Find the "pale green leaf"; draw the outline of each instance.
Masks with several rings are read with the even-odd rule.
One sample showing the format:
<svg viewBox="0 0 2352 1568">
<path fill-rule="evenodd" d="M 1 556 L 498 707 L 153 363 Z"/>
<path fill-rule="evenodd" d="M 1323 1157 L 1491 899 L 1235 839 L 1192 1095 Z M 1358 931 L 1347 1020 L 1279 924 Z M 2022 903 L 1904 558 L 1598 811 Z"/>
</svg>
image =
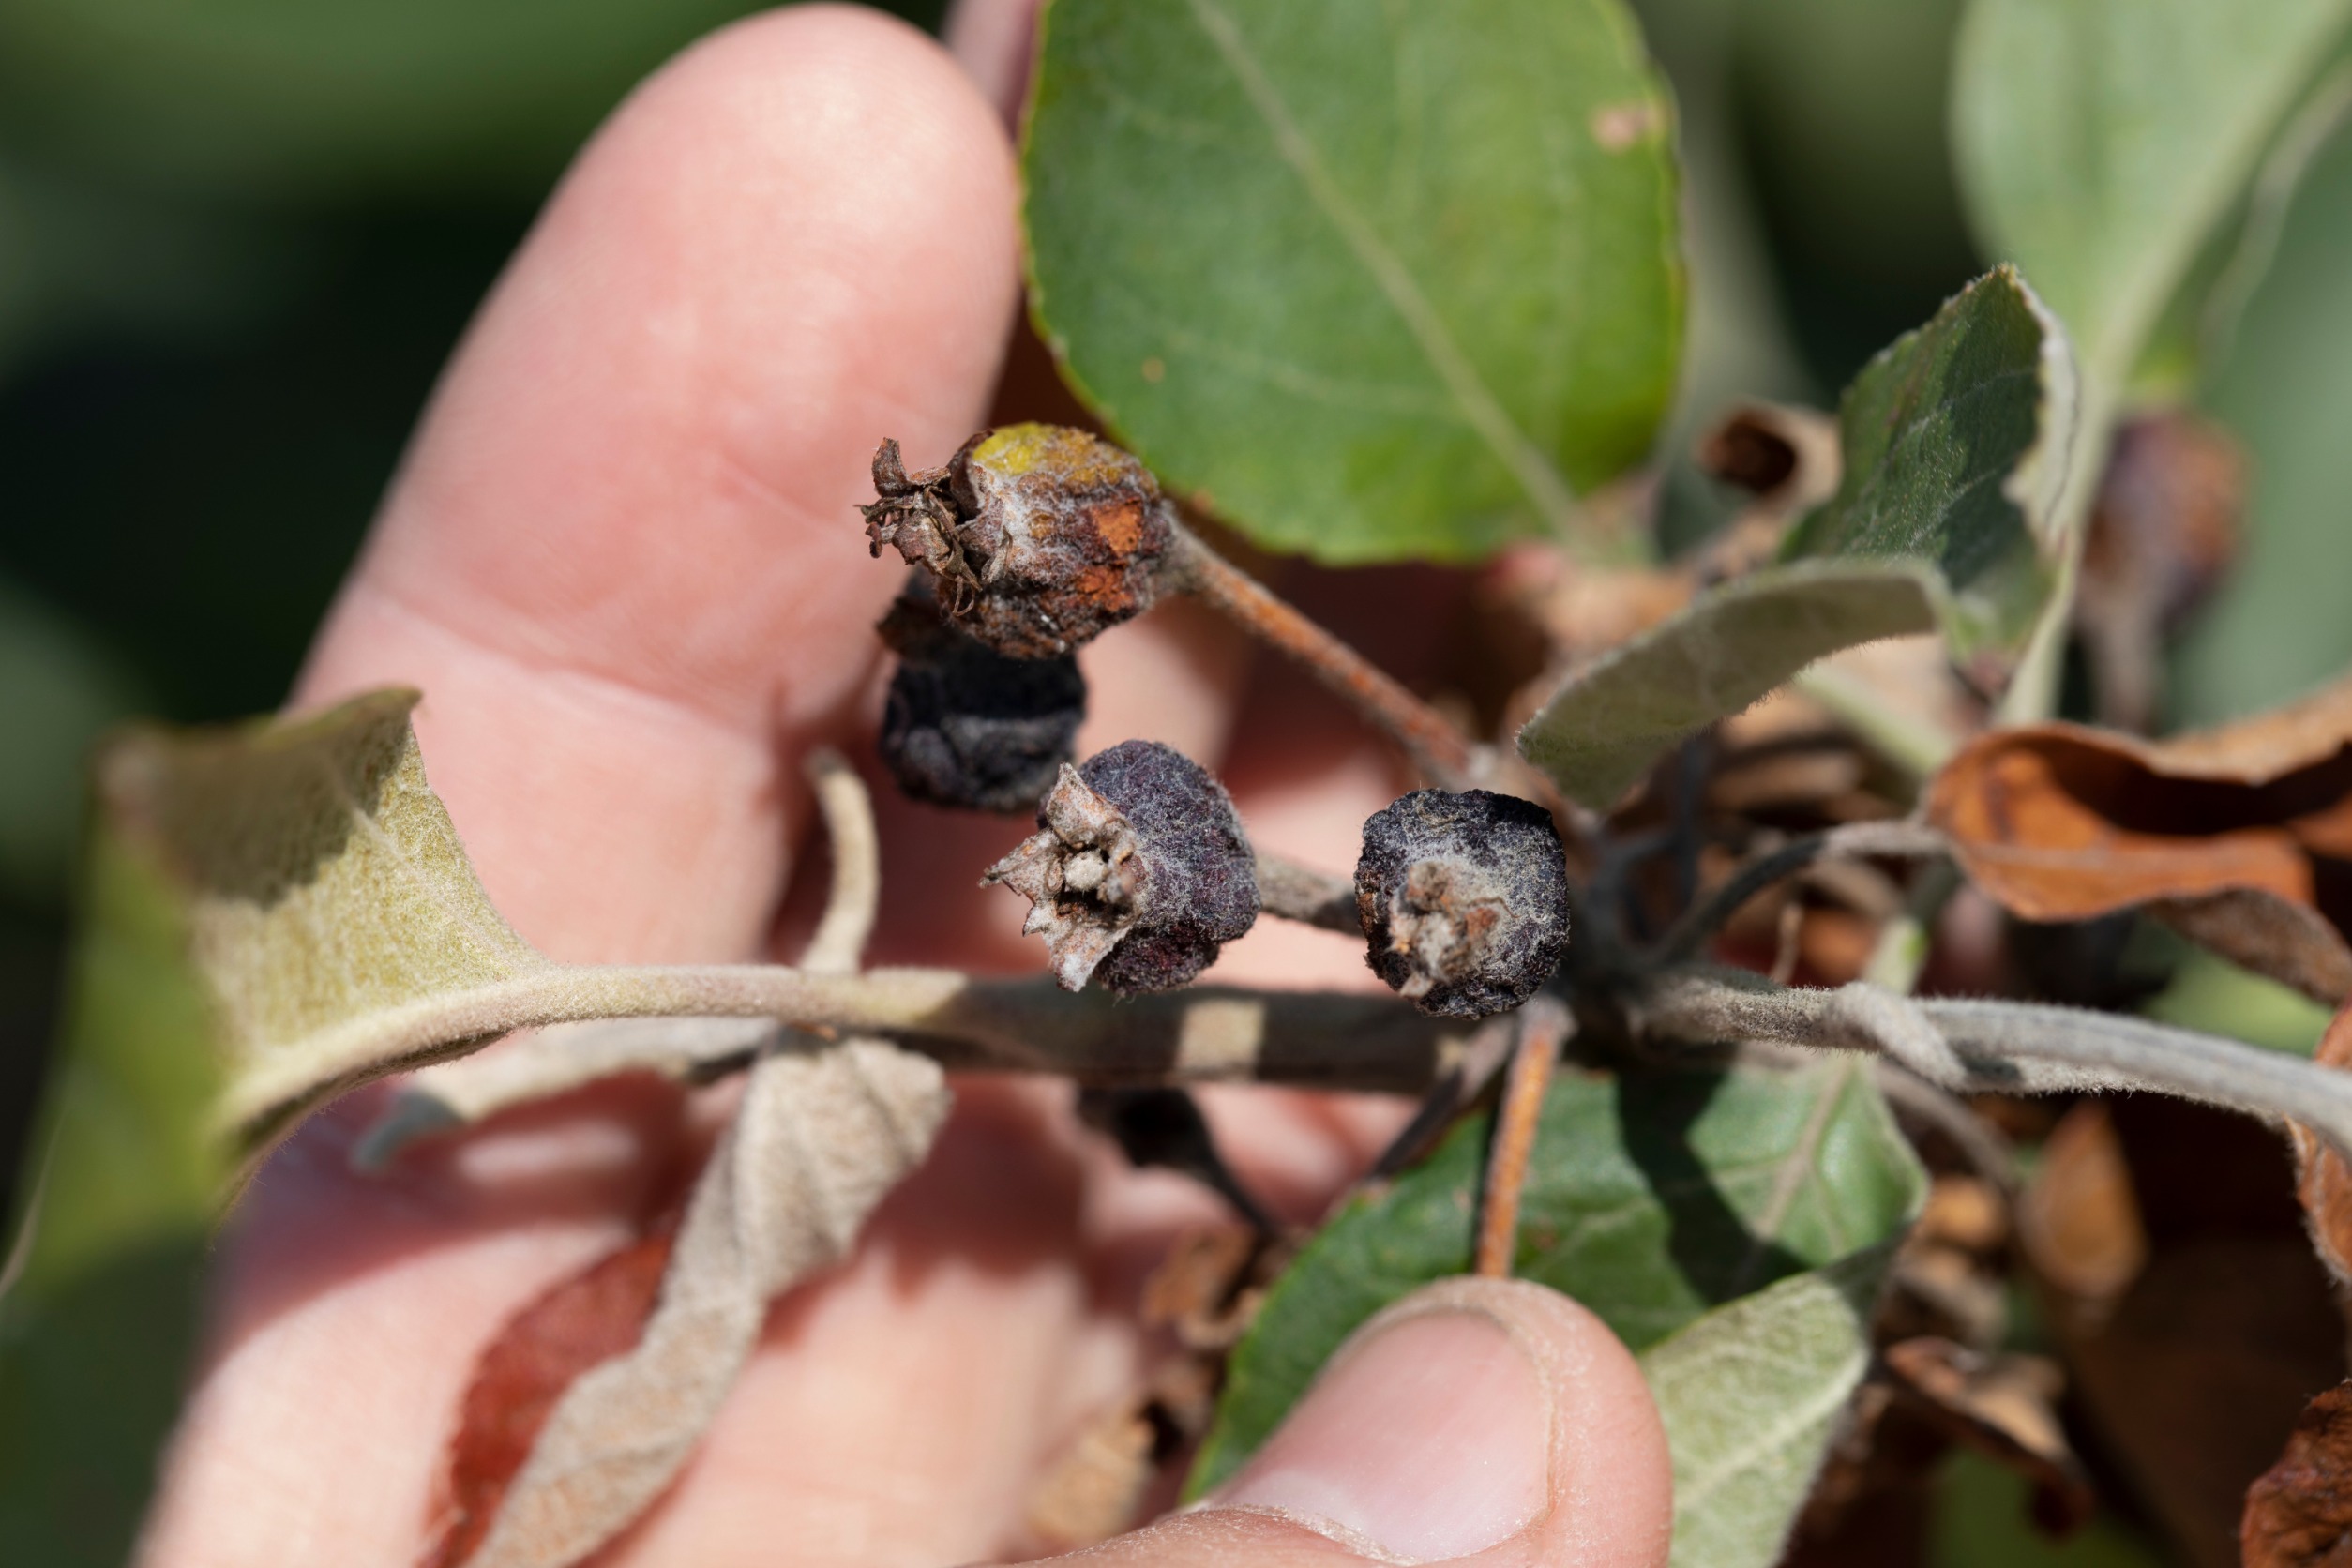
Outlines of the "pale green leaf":
<svg viewBox="0 0 2352 1568">
<path fill-rule="evenodd" d="M 1836 495 L 1792 529 L 1780 564 L 1705 594 L 1677 616 L 1572 675 L 1519 734 L 1520 751 L 1576 800 L 1605 808 L 1684 737 L 1747 706 L 1821 656 L 1867 641 L 1941 627 L 1956 656 L 2000 668 L 2022 649 L 2049 596 L 2064 545 L 2056 535 L 2078 402 L 2066 337 L 2014 270 L 1999 267 L 1868 364 L 1846 391 L 1840 413 L 1843 468 Z"/>
<path fill-rule="evenodd" d="M 1843 1058 L 1795 1071 L 1662 1072 L 1623 1076 L 1565 1071 L 1547 1095 L 1523 1204 L 1516 1273 L 1573 1294 L 1636 1350 L 1668 1338 L 1717 1305 L 1878 1243 L 1897 1231 L 1919 1204 L 1924 1181 L 1862 1063 Z M 1230 1475 L 1269 1435 L 1330 1355 L 1356 1327 L 1420 1285 L 1470 1269 L 1474 1206 L 1489 1123 L 1481 1116 L 1457 1128 L 1429 1160 L 1373 1198 L 1359 1198 L 1310 1242 L 1273 1289 L 1233 1358 L 1216 1417 L 1187 1485 L 1196 1496 Z"/>
<path fill-rule="evenodd" d="M 1671 392 L 1681 319 L 1671 107 L 1618 0 L 1477 0 L 1368 12 L 1357 0 L 1056 0 L 1047 15 L 1024 154 L 1034 310 L 1079 394 L 1177 490 L 1194 494 L 1262 544 L 1336 561 L 1479 556 L 1516 535 L 1576 528 L 1576 495 L 1642 460 Z"/>
<path fill-rule="evenodd" d="M 1870 1364 L 1868 1323 L 1892 1245 L 1864 1250 L 1828 1267 L 1794 1275 L 1707 1315 L 1639 1356 L 1666 1428 L 1673 1472 L 1674 1519 L 1669 1568 L 1771 1568 L 1779 1556 L 1848 1401 Z"/>
<path fill-rule="evenodd" d="M 1952 99 L 1954 151 L 1971 217 L 1988 248 L 2021 264 L 2075 339 L 2089 370 L 2103 385 L 2119 386 L 2131 372 L 2148 336 L 2209 237 L 2240 200 L 2268 148 L 2352 17 L 2349 0 L 1974 0 L 1959 32 Z"/>
</svg>

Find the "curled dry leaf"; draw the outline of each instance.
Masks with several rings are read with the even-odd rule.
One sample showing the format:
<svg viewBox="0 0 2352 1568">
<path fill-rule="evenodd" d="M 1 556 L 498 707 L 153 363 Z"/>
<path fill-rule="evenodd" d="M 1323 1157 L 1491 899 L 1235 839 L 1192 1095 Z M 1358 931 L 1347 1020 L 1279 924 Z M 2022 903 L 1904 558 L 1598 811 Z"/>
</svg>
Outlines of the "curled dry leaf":
<svg viewBox="0 0 2352 1568">
<path fill-rule="evenodd" d="M 2102 723 L 2134 731 L 2147 729 L 2158 701 L 2163 639 L 2203 601 L 2226 572 L 2237 552 L 2246 500 L 2247 462 L 2242 447 L 2222 428 L 2187 411 L 2164 410 L 2128 420 L 2118 429 L 2088 528 L 2073 616 L 2090 663 Z"/>
<path fill-rule="evenodd" d="M 2147 1264 L 2150 1247 L 2121 1147 L 2105 1105 L 2089 1100 L 2071 1108 L 2047 1138 L 2034 1180 L 2018 1202 L 2019 1238 L 2037 1274 L 2086 1315 L 2101 1316 L 2136 1278 Z"/>
<path fill-rule="evenodd" d="M 1945 1432 L 2026 1477 L 2035 1486 L 2035 1515 L 2045 1527 L 2066 1533 L 2087 1522 L 2096 1506 L 2090 1485 L 2069 1444 L 2054 1407 L 2064 1384 L 2058 1364 L 2038 1356 L 1986 1354 L 1940 1338 L 1918 1336 L 1888 1347 L 1881 1357 L 1899 1387 Z"/>
<path fill-rule="evenodd" d="M 636 1518 L 670 1483 L 701 1439 L 754 1345 L 771 1299 L 797 1280 L 844 1256 L 873 1206 L 923 1158 L 947 1109 L 949 1095 L 937 1064 L 879 1041 L 852 1040 L 812 1054 L 771 1054 L 754 1065 L 741 1106 L 696 1186 L 662 1280 L 659 1298 L 632 1350 L 585 1372 L 558 1399 L 475 1552 L 459 1560 L 472 1568 L 558 1568 L 578 1561 Z"/>
<path fill-rule="evenodd" d="M 2352 885 L 2333 871 L 2352 855 L 2352 682 L 2339 682 L 2288 706 L 2239 723 L 2156 743 L 2072 724 L 2044 724 L 1993 731 L 1963 748 L 1939 774 L 1929 792 L 1929 818 L 1949 836 L 1970 880 L 2014 914 L 2039 921 L 2073 921 L 2142 905 L 2224 956 L 2332 1004 L 2352 994 L 2352 952 L 2342 936 L 2352 917 Z"/>
<path fill-rule="evenodd" d="M 2329 1568 L 2343 1561 L 2352 1542 L 2352 1380 L 2319 1394 L 2308 1404 L 2278 1462 L 2249 1487 L 2240 1524 L 2239 1544 L 2243 1568 Z"/>
<path fill-rule="evenodd" d="M 433 1545 L 421 1568 L 457 1568 L 478 1547 L 559 1397 L 580 1374 L 632 1349 L 642 1333 L 672 1247 L 675 1232 L 666 1228 L 608 1254 L 553 1287 L 509 1319 L 477 1360 L 445 1463 Z"/>
</svg>

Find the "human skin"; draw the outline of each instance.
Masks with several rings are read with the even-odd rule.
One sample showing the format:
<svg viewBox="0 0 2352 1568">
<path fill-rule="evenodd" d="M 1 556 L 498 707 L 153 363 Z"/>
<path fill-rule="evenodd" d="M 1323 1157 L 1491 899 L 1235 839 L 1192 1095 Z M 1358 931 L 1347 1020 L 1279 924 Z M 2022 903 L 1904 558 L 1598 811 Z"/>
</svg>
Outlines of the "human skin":
<svg viewBox="0 0 2352 1568">
<path fill-rule="evenodd" d="M 871 632 L 901 573 L 869 559 L 854 512 L 880 436 L 933 463 L 985 420 L 1018 300 L 1017 182 L 1000 108 L 1019 5 L 959 16 L 970 68 L 915 31 L 874 14 L 825 6 L 768 14 L 718 33 L 665 68 L 616 112 L 565 180 L 447 369 L 293 698 L 304 709 L 385 683 L 418 686 L 422 753 L 491 897 L 526 939 L 566 961 L 789 959 L 808 895 L 792 884 L 813 825 L 797 761 L 820 743 L 868 755 L 880 649 Z M 1083 1425 L 1132 1387 L 1152 1343 L 1135 1320 L 1138 1282 L 1177 1229 L 1220 1214 L 1214 1199 L 1167 1173 L 1137 1173 L 1076 1123 L 1066 1086 L 970 1079 L 930 1160 L 878 1211 L 852 1259 L 783 1300 L 707 1441 L 671 1493 L 596 1561 L 619 1565 L 888 1564 L 989 1560 L 1033 1546 L 1022 1521 L 1035 1482 Z M 378 1097 L 363 1093 L 318 1118 L 267 1165 L 221 1244 L 205 1362 L 142 1546 L 152 1568 L 409 1568 L 428 1537 L 436 1468 L 475 1356 L 515 1308 L 633 1233 L 707 1145 L 714 1108 L 632 1079 L 518 1112 L 362 1179 L 345 1157 Z M 1657 1418 L 1629 1355 L 1589 1313 L 1533 1285 L 1458 1281 L 1414 1298 L 1348 1349 L 1258 1463 L 1219 1501 L 1093 1549 L 1121 1564 L 1436 1559 L 1612 1566 L 1664 1561 L 1669 1488 Z M 1182 604 L 1114 631 L 1085 652 L 1093 708 L 1080 750 L 1147 735 L 1219 766 L 1258 841 L 1320 865 L 1351 866 L 1358 824 L 1405 786 L 1394 760 L 1312 691 Z M 876 958 L 1033 972 L 1043 954 L 1018 941 L 1019 901 L 971 885 L 1021 826 L 898 804 L 882 791 L 885 899 Z M 1400 1108 L 1381 1101 L 1233 1089 L 1208 1098 L 1235 1166 L 1289 1219 L 1310 1220 L 1396 1125 Z M 1368 986 L 1360 952 L 1328 933 L 1271 927 L 1230 948 L 1217 979 Z"/>
</svg>

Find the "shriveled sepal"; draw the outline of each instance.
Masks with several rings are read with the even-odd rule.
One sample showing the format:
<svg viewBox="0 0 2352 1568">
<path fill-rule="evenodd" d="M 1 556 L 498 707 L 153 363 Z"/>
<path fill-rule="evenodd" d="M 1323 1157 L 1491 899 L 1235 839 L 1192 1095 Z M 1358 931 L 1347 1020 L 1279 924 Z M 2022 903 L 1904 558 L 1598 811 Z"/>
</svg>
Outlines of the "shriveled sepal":
<svg viewBox="0 0 2352 1568">
<path fill-rule="evenodd" d="M 1139 839 L 1128 819 L 1083 779 L 1077 769 L 1064 763 L 1058 781 L 1039 808 L 1043 827 L 988 870 L 983 883 L 1002 883 L 1029 899 L 1033 906 L 1023 927 L 1023 935 L 1046 935 L 1054 976 L 1063 988 L 1077 992 L 1144 914 L 1149 894 Z"/>
</svg>

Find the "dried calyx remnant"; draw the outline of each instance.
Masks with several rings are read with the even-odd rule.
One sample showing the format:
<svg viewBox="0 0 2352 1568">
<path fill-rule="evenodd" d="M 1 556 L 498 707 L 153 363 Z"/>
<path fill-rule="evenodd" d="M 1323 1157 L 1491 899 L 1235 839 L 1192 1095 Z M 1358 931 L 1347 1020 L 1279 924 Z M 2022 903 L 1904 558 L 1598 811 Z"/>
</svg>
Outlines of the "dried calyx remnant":
<svg viewBox="0 0 2352 1568">
<path fill-rule="evenodd" d="M 1103 630 L 1148 610 L 1158 591 L 1157 569 L 1174 534 L 1174 512 L 1147 469 L 1126 452 L 1082 430 L 1033 423 L 1009 426 L 972 438 L 939 469 L 907 474 L 896 441 L 885 441 L 872 461 L 878 501 L 861 508 L 874 552 L 890 544 L 935 577 L 942 607 L 951 620 L 988 647 L 1018 659 L 1067 655 Z"/>
<path fill-rule="evenodd" d="M 1016 813 L 1033 810 L 1074 755 L 1075 736 L 1085 713 L 1086 686 L 1073 656 L 1020 660 L 997 653 L 944 621 L 927 577 L 917 573 L 877 629 L 899 659 L 887 696 L 879 742 L 881 755 L 901 791 L 911 798 L 957 808 Z"/>
<path fill-rule="evenodd" d="M 1187 983 L 1213 960 L 1222 944 L 1247 932 L 1260 911 L 1253 854 L 1227 792 L 1207 771 L 1167 746 L 1132 739 L 1067 768 L 1038 809 L 1039 830 L 989 869 L 984 881 L 1003 883 L 1028 897 L 1033 906 L 1023 933 L 1047 935 L 1053 974 L 1063 988 L 1076 991 L 1093 977 L 1114 992 L 1164 990 Z"/>
<path fill-rule="evenodd" d="M 1358 912 L 1368 943 L 1367 961 L 1381 979 L 1425 1013 L 1450 1017 L 1479 1017 L 1511 1010 L 1530 998 L 1551 976 L 1570 936 L 1565 852 L 1548 813 L 1529 801 L 1484 791 L 1452 793 L 1429 789 L 1407 794 L 1367 820 L 1355 880 Z"/>
</svg>

